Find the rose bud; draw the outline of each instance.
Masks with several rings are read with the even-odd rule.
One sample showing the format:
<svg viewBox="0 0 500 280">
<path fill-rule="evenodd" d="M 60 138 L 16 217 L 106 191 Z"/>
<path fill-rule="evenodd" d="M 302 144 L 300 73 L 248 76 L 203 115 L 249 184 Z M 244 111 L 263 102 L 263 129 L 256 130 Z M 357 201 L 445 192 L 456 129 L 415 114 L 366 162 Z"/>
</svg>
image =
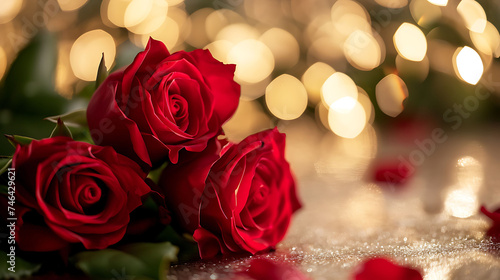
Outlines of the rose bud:
<svg viewBox="0 0 500 280">
<path fill-rule="evenodd" d="M 146 175 L 136 163 L 128 158 L 115 152 L 111 147 L 103 147 L 75 141 L 67 137 L 56 137 L 48 139 L 36 140 L 25 146 L 18 145 L 13 157 L 12 166 L 15 171 L 15 214 L 18 219 L 16 226 L 16 241 L 22 251 L 53 251 L 67 248 L 72 243 L 81 243 L 87 249 L 103 249 L 121 240 L 126 231 L 130 212 L 142 204 L 141 197 L 149 193 L 151 188 L 144 181 Z M 0 203 L 4 209 L 7 209 L 8 198 L 0 195 Z"/>
<path fill-rule="evenodd" d="M 129 157 L 139 163 L 144 170 L 160 165 L 167 160 L 174 164 L 178 162 L 180 152 L 201 152 L 206 148 L 208 141 L 223 133 L 221 127 L 234 113 L 238 105 L 240 94 L 240 86 L 233 80 L 235 65 L 226 65 L 214 59 L 208 50 L 180 51 L 171 55 L 162 42 L 150 39 L 145 50 L 138 54 L 131 65 L 108 76 L 95 92 L 88 106 L 87 118 L 92 138 L 97 145 L 112 146 L 116 151 Z"/>
<path fill-rule="evenodd" d="M 219 253 L 255 253 L 272 249 L 282 240 L 288 228 L 292 214 L 301 207 L 296 194 L 295 182 L 288 163 L 284 158 L 285 136 L 274 129 L 251 135 L 238 144 L 230 143 L 223 147 L 219 157 L 216 145 L 210 145 L 203 155 L 183 164 L 168 166 L 163 173 L 158 186 L 163 189 L 167 203 L 178 223 L 188 232 L 193 234 L 194 239 L 198 244 L 200 256 L 204 258 L 212 257 Z"/>
</svg>

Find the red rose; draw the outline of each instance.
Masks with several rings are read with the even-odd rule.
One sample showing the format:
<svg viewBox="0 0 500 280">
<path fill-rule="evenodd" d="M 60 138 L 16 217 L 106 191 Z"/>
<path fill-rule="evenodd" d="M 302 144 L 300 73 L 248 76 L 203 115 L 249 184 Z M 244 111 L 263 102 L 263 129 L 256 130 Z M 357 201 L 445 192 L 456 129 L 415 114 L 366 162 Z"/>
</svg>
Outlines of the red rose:
<svg viewBox="0 0 500 280">
<path fill-rule="evenodd" d="M 187 163 L 167 166 L 160 180 L 160 187 L 164 190 L 167 203 L 177 219 L 184 229 L 193 234 L 198 245 L 201 258 L 212 257 L 218 253 L 245 252 L 256 253 L 274 248 L 277 243 L 282 240 L 288 228 L 291 216 L 300 206 L 296 193 L 295 183 L 289 165 L 284 156 L 285 136 L 274 129 L 255 134 L 248 137 L 238 144 L 229 144 L 224 147 L 218 157 L 216 145 L 211 145 L 203 154 Z"/>
<path fill-rule="evenodd" d="M 118 154 L 110 147 L 95 146 L 84 142 L 78 142 L 66 137 L 56 137 L 33 142 L 26 146 L 18 146 L 14 155 L 12 166 L 15 170 L 15 209 L 17 218 L 16 241 L 21 249 L 27 251 L 50 251 L 62 249 L 72 243 L 81 243 L 88 249 L 103 249 L 121 240 L 127 228 L 130 212 L 142 204 L 141 197 L 150 192 L 150 187 L 144 182 L 145 175 L 137 164 L 123 155 Z M 2 207 L 7 210 L 7 201 L 3 195 Z"/>
<path fill-rule="evenodd" d="M 87 110 L 87 118 L 92 137 L 96 144 L 113 146 L 117 151 L 137 161 L 143 168 L 158 165 L 168 159 L 173 163 L 178 163 L 179 151 L 200 152 L 206 148 L 207 142 L 222 133 L 221 126 L 232 116 L 238 105 L 240 94 L 240 86 L 233 80 L 235 65 L 225 65 L 213 58 L 208 50 L 196 50 L 192 52 L 180 51 L 170 55 L 164 44 L 151 38 L 145 50 L 137 55 L 133 63 L 125 69 L 113 73 L 102 83 L 92 97 Z"/>
<path fill-rule="evenodd" d="M 374 258 L 365 261 L 358 269 L 353 278 L 353 279 L 358 280 L 422 280 L 423 278 L 419 271 L 409 267 L 402 266 L 395 264 L 388 260 L 384 258 Z"/>
<path fill-rule="evenodd" d="M 489 212 L 483 205 L 481 208 L 481 212 L 493 221 L 493 223 L 491 227 L 487 232 L 486 234 L 491 237 L 496 242 L 500 242 L 500 208 L 499 208 L 494 212 Z"/>
</svg>

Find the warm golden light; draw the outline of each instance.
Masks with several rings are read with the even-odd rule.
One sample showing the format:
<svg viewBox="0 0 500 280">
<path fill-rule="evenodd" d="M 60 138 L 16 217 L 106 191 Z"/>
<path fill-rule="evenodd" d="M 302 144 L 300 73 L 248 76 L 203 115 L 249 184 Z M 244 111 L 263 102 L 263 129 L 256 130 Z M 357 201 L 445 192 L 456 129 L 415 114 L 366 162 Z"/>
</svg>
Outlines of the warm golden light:
<svg viewBox="0 0 500 280">
<path fill-rule="evenodd" d="M 408 0 L 375 0 L 376 3 L 387 8 L 394 9 L 402 8 L 408 5 Z"/>
<path fill-rule="evenodd" d="M 254 101 L 248 101 L 240 100 L 240 102 L 235 113 L 228 122 L 223 125 L 223 128 L 226 135 L 231 141 L 240 141 L 249 135 L 267 129 L 272 128 L 272 124 L 270 118 L 263 110 L 261 106 L 258 102 Z"/>
<path fill-rule="evenodd" d="M 413 61 L 422 61 L 426 55 L 427 49 L 427 41 L 422 31 L 416 26 L 412 24 L 405 22 L 398 28 L 394 35 L 393 39 L 396 49 L 401 56 L 406 59 Z"/>
<path fill-rule="evenodd" d="M 478 194 L 483 183 L 484 175 L 482 164 L 476 159 L 470 156 L 466 156 L 458 159 L 456 167 L 457 169 L 457 185 L 454 185 L 452 189 L 448 194 L 445 201 L 445 211 L 452 216 L 460 218 L 467 218 L 475 214 L 479 207 Z"/>
<path fill-rule="evenodd" d="M 108 4 L 106 6 L 107 13 L 107 17 L 111 23 L 117 26 L 121 27 L 125 27 L 125 15 L 127 8 L 131 1 L 132 0 L 107 0 Z M 105 4 L 103 1 L 103 5 Z"/>
<path fill-rule="evenodd" d="M 321 62 L 316 62 L 307 69 L 304 73 L 301 79 L 307 91 L 309 100 L 311 103 L 316 104 L 321 101 L 321 89 L 326 80 L 336 71 L 332 67 L 325 63 Z"/>
<path fill-rule="evenodd" d="M 416 23 L 420 26 L 425 27 L 430 27 L 434 24 L 440 19 L 442 15 L 441 8 L 435 5 L 430 3 L 426 0 L 412 0 L 409 6 L 411 14 Z"/>
<path fill-rule="evenodd" d="M 234 45 L 233 43 L 225 40 L 219 40 L 211 43 L 205 46 L 204 49 L 208 49 L 211 53 L 214 58 L 227 64 L 229 63 L 228 58 L 228 54 L 233 47 Z"/>
<path fill-rule="evenodd" d="M 448 2 L 448 0 L 427 0 L 428 2 L 437 6 L 447 6 Z"/>
<path fill-rule="evenodd" d="M 167 17 L 161 25 L 154 31 L 142 37 L 142 41 L 144 46 L 146 46 L 150 36 L 151 37 L 158 40 L 163 42 L 167 47 L 169 49 L 173 49 L 176 45 L 178 41 L 180 33 L 179 27 L 176 21 L 169 17 Z"/>
<path fill-rule="evenodd" d="M 422 61 L 411 61 L 403 58 L 398 54 L 395 61 L 396 64 L 396 68 L 400 77 L 404 79 L 409 78 L 415 81 L 421 82 L 426 79 L 429 73 L 430 67 L 429 59 L 426 55 Z M 449 65 L 449 60 L 448 63 Z"/>
<path fill-rule="evenodd" d="M 300 117 L 307 107 L 307 93 L 305 88 L 301 82 L 296 78 L 287 74 L 282 74 L 271 82 L 267 87 L 265 93 L 265 98 L 267 106 L 271 113 L 277 117 L 284 120 L 291 120 Z"/>
<path fill-rule="evenodd" d="M 191 27 L 190 32 L 186 39 L 186 42 L 193 46 L 197 48 L 202 48 L 207 45 L 210 41 L 207 34 L 206 28 L 199 28 L 204 27 L 208 16 L 214 11 L 212 8 L 203 8 L 196 11 L 190 15 L 189 20 Z"/>
<path fill-rule="evenodd" d="M 381 52 L 381 48 L 379 44 L 372 34 L 368 32 L 360 30 L 356 30 L 348 37 L 344 44 L 344 53 L 347 59 L 352 66 L 361 70 L 368 71 L 374 69 L 380 65 L 382 56 Z"/>
<path fill-rule="evenodd" d="M 239 24 L 234 24 L 227 26 L 220 30 L 216 37 L 216 40 L 226 40 L 236 44 L 245 40 L 251 39 L 255 40 L 259 38 L 259 34 L 258 30 L 251 26 L 247 24 L 243 23 L 237 23 Z"/>
<path fill-rule="evenodd" d="M 23 5 L 23 1 L 21 0 L 2 0 L 1 2 L 0 17 L 0 24 L 3 24 L 8 22 L 15 18 L 21 9 Z"/>
<path fill-rule="evenodd" d="M 483 53 L 488 55 L 492 55 L 497 58 L 500 56 L 500 36 L 499 32 L 496 28 L 491 22 L 487 22 L 485 30 L 481 33 L 470 31 L 469 33 L 472 41 L 474 45 L 477 49 Z"/>
<path fill-rule="evenodd" d="M 376 86 L 376 97 L 377 103 L 382 112 L 389 116 L 394 117 L 398 116 L 404 109 L 403 102 L 408 96 L 408 90 L 406 85 L 401 78 L 394 74 L 389 74 L 380 81 Z"/>
<path fill-rule="evenodd" d="M 479 3 L 474 0 L 462 0 L 457 7 L 458 12 L 464 21 L 467 28 L 472 31 L 476 32 L 481 33 L 483 32 L 486 26 L 487 21 L 486 14 L 483 8 Z"/>
<path fill-rule="evenodd" d="M 97 29 L 88 32 L 82 35 L 76 40 L 71 48 L 70 55 L 70 61 L 72 70 L 76 77 L 86 81 L 94 81 L 96 78 L 98 67 L 103 52 L 105 56 L 106 66 L 109 70 L 114 62 L 116 52 L 116 48 L 114 40 L 112 36 L 101 29 Z"/>
<path fill-rule="evenodd" d="M 454 56 L 454 66 L 456 73 L 461 79 L 470 84 L 474 85 L 478 83 L 482 76 L 484 69 L 483 64 L 481 58 L 477 52 L 473 49 L 467 46 L 457 49 Z"/>
<path fill-rule="evenodd" d="M 363 130 L 366 124 L 366 114 L 362 105 L 355 99 L 349 96 L 346 96 L 335 101 L 330 107 L 328 116 L 328 120 L 330 128 L 335 134 L 344 138 L 354 138 L 360 134 Z"/>
<path fill-rule="evenodd" d="M 0 80 L 2 79 L 4 74 L 7 67 L 7 57 L 5 52 L 3 48 L 1 46 L 0 49 Z"/>
<path fill-rule="evenodd" d="M 296 64 L 299 60 L 300 50 L 299 45 L 297 41 L 294 36 L 287 31 L 283 29 L 277 28 L 271 28 L 261 35 L 259 39 L 262 42 L 267 45 L 272 52 L 275 59 L 276 67 L 283 69 L 290 68 Z"/>
<path fill-rule="evenodd" d="M 235 45 L 228 54 L 228 62 L 236 65 L 235 77 L 239 80 L 248 83 L 256 83 L 264 79 L 271 74 L 274 68 L 274 58 L 272 53 L 266 45 L 259 41 L 251 39 L 245 40 Z"/>
<path fill-rule="evenodd" d="M 88 2 L 88 0 L 57 0 L 58 4 L 62 11 L 73 11 L 78 9 Z"/>
<path fill-rule="evenodd" d="M 208 38 L 213 41 L 216 40 L 216 37 L 221 30 L 231 24 L 244 22 L 242 16 L 235 12 L 231 10 L 225 9 L 220 9 L 214 11 L 207 16 L 204 26 L 207 33 Z"/>
<path fill-rule="evenodd" d="M 358 89 L 358 101 L 363 107 L 366 115 L 366 119 L 367 123 L 372 124 L 373 124 L 375 117 L 374 107 L 368 95 L 365 90 L 364 91 L 361 87 L 357 87 Z"/>
<path fill-rule="evenodd" d="M 167 2 L 164 0 L 150 0 L 150 2 L 143 2 L 136 0 L 130 3 L 126 11 L 125 16 L 125 25 L 127 29 L 136 34 L 148 35 L 158 29 L 165 26 L 165 22 L 167 18 L 168 6 Z M 140 6 L 142 8 L 137 8 L 136 6 Z"/>
<path fill-rule="evenodd" d="M 255 83 L 249 84 L 240 82 L 241 90 L 241 95 L 240 100 L 244 100 L 248 101 L 256 99 L 264 95 L 265 93 L 266 88 L 269 84 L 271 81 L 271 79 L 269 75 L 268 77 L 261 81 L 257 83 Z"/>
<path fill-rule="evenodd" d="M 476 213 L 479 206 L 478 202 L 477 197 L 472 191 L 468 190 L 458 189 L 459 190 L 454 190 L 449 193 L 445 201 L 445 208 L 446 212 L 452 216 L 459 218 L 467 218 L 471 216 Z"/>
<path fill-rule="evenodd" d="M 134 26 L 140 23 L 147 18 L 153 7 L 153 0 L 147 0 L 146 1 L 140 0 L 133 0 L 127 7 L 124 18 L 124 22 L 125 26 L 130 27 Z"/>
<path fill-rule="evenodd" d="M 329 77 L 325 82 L 322 87 L 321 92 L 322 101 L 327 107 L 331 107 L 332 104 L 341 98 L 346 97 L 350 97 L 357 101 L 358 93 L 357 87 L 353 80 L 347 75 L 340 72 L 336 72 Z"/>
</svg>

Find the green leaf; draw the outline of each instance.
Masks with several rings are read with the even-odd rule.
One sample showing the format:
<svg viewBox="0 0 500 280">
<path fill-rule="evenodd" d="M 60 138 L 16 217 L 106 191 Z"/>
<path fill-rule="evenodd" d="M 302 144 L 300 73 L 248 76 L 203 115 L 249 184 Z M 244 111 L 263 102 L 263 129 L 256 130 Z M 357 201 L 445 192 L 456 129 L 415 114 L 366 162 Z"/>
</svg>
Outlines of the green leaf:
<svg viewBox="0 0 500 280">
<path fill-rule="evenodd" d="M 162 243 L 135 243 L 126 245 L 120 248 L 120 250 L 114 249 L 108 249 L 96 251 L 87 251 L 77 254 L 73 259 L 74 265 L 92 278 L 103 279 L 108 279 L 116 276 L 115 273 L 121 273 L 128 278 L 133 277 L 143 277 L 141 279 L 166 279 L 166 275 L 171 262 L 177 260 L 178 248 L 167 242 Z"/>
<path fill-rule="evenodd" d="M 71 132 L 61 119 L 60 117 L 57 121 L 56 127 L 55 127 L 50 136 L 50 138 L 52 138 L 58 136 L 64 136 L 72 138 L 72 136 Z"/>
<path fill-rule="evenodd" d="M 74 111 L 64 114 L 45 118 L 45 120 L 47 120 L 54 123 L 57 123 L 59 118 L 63 121 L 65 125 L 73 127 L 87 127 L 86 109 L 81 109 Z"/>
<path fill-rule="evenodd" d="M 12 158 L 0 158 L 0 175 L 1 175 L 10 167 L 12 162 Z"/>
<path fill-rule="evenodd" d="M 107 69 L 105 65 L 105 62 L 104 53 L 102 53 L 102 58 L 99 65 L 97 74 L 96 81 L 95 89 L 97 89 L 108 76 L 109 75 Z"/>
<path fill-rule="evenodd" d="M 28 262 L 24 260 L 17 255 L 15 257 L 15 273 L 8 269 L 12 266 L 9 263 L 10 257 L 6 255 L 11 253 L 9 252 L 0 251 L 0 279 L 19 279 L 30 276 L 36 272 L 40 269 L 41 265 Z"/>
<path fill-rule="evenodd" d="M 0 108 L 9 108 L 12 112 L 32 115 L 43 115 L 58 114 L 62 112 L 68 101 L 57 93 L 55 89 L 55 73 L 57 62 L 57 39 L 55 34 L 45 31 L 40 31 L 33 38 L 22 50 L 20 50 L 5 76 L 4 88 L 0 90 Z M 24 46 L 26 38 L 14 33 L 11 42 L 14 48 L 20 48 Z"/>
<path fill-rule="evenodd" d="M 16 135 L 8 135 L 6 134 L 4 135 L 11 144 L 12 145 L 15 147 L 18 145 L 23 145 L 21 146 L 28 145 L 35 139 L 28 137 Z"/>
</svg>

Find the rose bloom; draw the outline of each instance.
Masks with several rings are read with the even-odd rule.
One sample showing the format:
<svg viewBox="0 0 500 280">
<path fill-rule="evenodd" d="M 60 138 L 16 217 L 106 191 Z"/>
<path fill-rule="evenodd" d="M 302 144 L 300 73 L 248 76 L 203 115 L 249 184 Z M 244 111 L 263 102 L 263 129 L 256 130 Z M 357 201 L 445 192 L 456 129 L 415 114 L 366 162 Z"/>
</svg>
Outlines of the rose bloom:
<svg viewBox="0 0 500 280">
<path fill-rule="evenodd" d="M 485 215 L 492 220 L 493 223 L 491 227 L 487 232 L 486 234 L 492 238 L 495 242 L 500 242 L 500 208 L 493 212 L 489 212 L 483 205 L 481 208 L 481 212 Z"/>
<path fill-rule="evenodd" d="M 142 204 L 141 197 L 149 193 L 151 188 L 143 181 L 146 175 L 135 162 L 122 155 L 118 154 L 110 147 L 102 147 L 75 141 L 67 137 L 56 137 L 32 142 L 25 146 L 18 146 L 13 157 L 12 168 L 15 168 L 16 216 L 18 220 L 16 226 L 16 242 L 23 251 L 52 251 L 65 248 L 71 243 L 81 243 L 88 249 L 103 249 L 121 240 L 127 228 L 130 212 Z M 1 196 L 2 209 L 7 209 L 7 197 Z"/>
<path fill-rule="evenodd" d="M 418 270 L 408 267 L 398 265 L 385 258 L 374 258 L 367 260 L 359 266 L 353 277 L 354 280 L 422 280 L 423 278 L 421 274 Z"/>
<path fill-rule="evenodd" d="M 109 145 L 119 152 L 135 160 L 146 170 L 152 166 L 157 166 L 167 160 L 177 164 L 181 150 L 187 152 L 200 152 L 205 149 L 209 140 L 223 133 L 221 127 L 234 113 L 238 105 L 240 94 L 240 86 L 233 80 L 235 65 L 226 65 L 214 59 L 208 50 L 181 51 L 170 54 L 163 43 L 150 39 L 145 50 L 139 53 L 131 65 L 108 76 L 95 92 L 88 106 L 87 118 L 92 137 L 96 144 L 104 146 Z"/>
<path fill-rule="evenodd" d="M 180 225 L 193 236 L 198 245 L 200 256 L 205 259 L 220 253 L 237 253 L 248 252 L 253 254 L 274 248 L 277 243 L 283 239 L 289 225 L 292 214 L 301 207 L 296 194 L 295 182 L 288 163 L 284 158 L 285 136 L 274 129 L 251 135 L 238 144 L 230 143 L 223 147 L 219 157 L 217 148 L 213 144 L 200 156 L 187 163 L 168 166 L 163 173 L 159 185 L 164 191 L 167 203 Z"/>
</svg>

